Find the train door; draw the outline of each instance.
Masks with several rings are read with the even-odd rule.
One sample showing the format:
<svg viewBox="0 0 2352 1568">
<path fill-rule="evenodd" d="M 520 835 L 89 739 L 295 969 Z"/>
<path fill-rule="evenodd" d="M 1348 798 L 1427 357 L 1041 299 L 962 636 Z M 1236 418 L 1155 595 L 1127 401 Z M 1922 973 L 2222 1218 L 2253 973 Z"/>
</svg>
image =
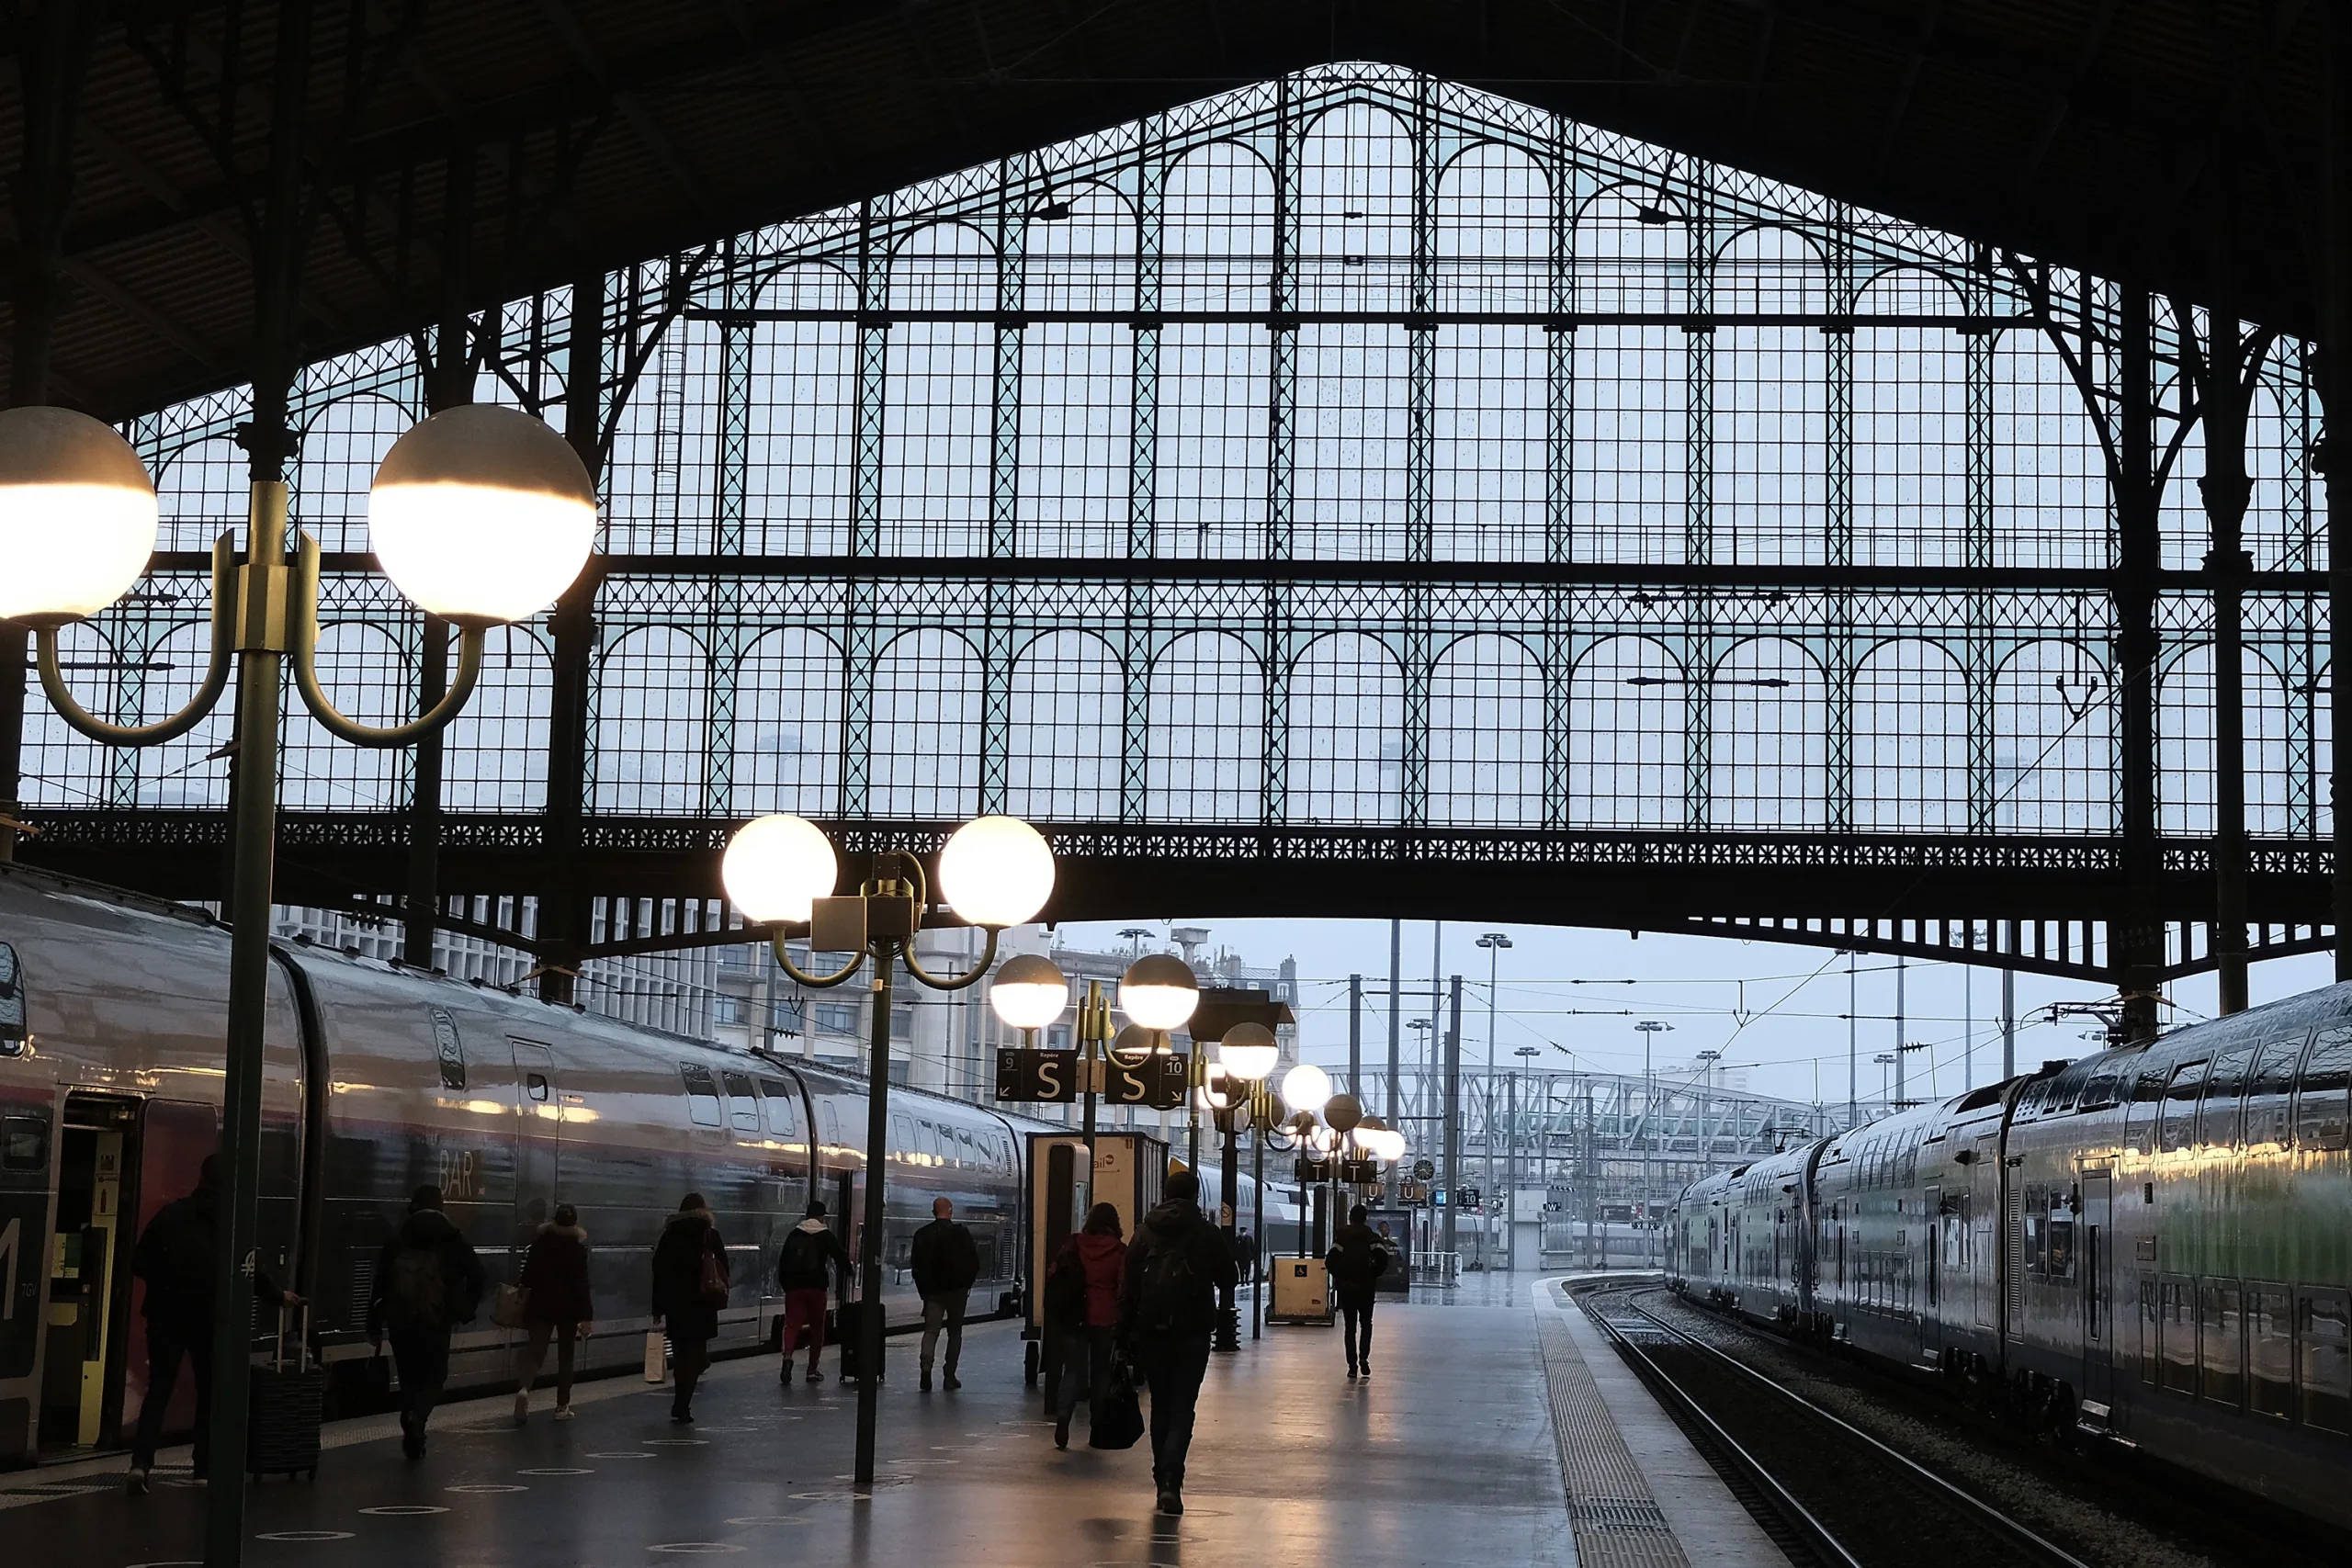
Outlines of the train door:
<svg viewBox="0 0 2352 1568">
<path fill-rule="evenodd" d="M 135 1247 L 136 1238 L 163 1206 L 192 1192 L 198 1184 L 202 1163 L 219 1145 L 219 1110 L 213 1105 L 153 1099 L 144 1103 L 140 1123 L 135 1174 L 135 1198 L 127 1204 L 126 1238 Z M 147 1393 L 146 1321 L 135 1310 L 130 1313 L 120 1423 L 126 1431 L 141 1417 Z M 194 1378 L 184 1374 L 177 1382 L 163 1428 L 169 1437 L 193 1432 L 195 1412 Z"/>
<path fill-rule="evenodd" d="M 1924 1301 L 1917 1314 L 1921 1358 L 1930 1361 L 1939 1359 L 1942 1344 L 1942 1322 L 1945 1277 L 1944 1260 L 1945 1240 L 1950 1219 L 1944 1213 L 1943 1189 L 1937 1183 L 1924 1188 L 1919 1249 L 1924 1275 Z"/>
<path fill-rule="evenodd" d="M 120 1422 L 120 1377 L 128 1363 L 130 1236 L 126 1223 L 126 1186 L 137 1151 L 138 1103 L 132 1100 L 74 1095 L 68 1097 L 57 1162 L 57 1200 L 48 1267 L 38 1439 L 44 1447 L 94 1447 Z"/>
<path fill-rule="evenodd" d="M 2112 1269 L 2110 1258 L 2111 1173 L 2106 1168 L 2084 1171 L 2081 1181 L 2080 1240 L 2077 1250 L 2081 1276 L 2084 1347 L 2083 1399 L 2104 1408 L 2087 1414 L 2103 1415 L 2112 1401 Z"/>
<path fill-rule="evenodd" d="M 1992 1228 L 1998 1211 L 1997 1180 L 1998 1156 L 1995 1134 L 1981 1134 L 1974 1142 L 1974 1156 L 1969 1167 L 1971 1183 L 1962 1217 L 1967 1232 L 1964 1253 L 1973 1324 L 1977 1328 L 1989 1330 L 1995 1327 L 1996 1249 Z"/>
<path fill-rule="evenodd" d="M 548 1219 L 559 1199 L 562 1096 L 550 1047 L 510 1037 L 518 1116 L 515 1155 L 514 1213 L 518 1251 L 526 1246 L 539 1225 Z"/>
</svg>

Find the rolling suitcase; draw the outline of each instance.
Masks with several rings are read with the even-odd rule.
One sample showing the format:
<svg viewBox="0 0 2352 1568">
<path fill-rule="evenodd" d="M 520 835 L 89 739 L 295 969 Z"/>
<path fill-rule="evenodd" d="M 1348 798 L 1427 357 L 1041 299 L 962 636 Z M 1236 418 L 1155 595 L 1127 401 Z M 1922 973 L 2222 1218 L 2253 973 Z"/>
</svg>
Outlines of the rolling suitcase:
<svg viewBox="0 0 2352 1568">
<path fill-rule="evenodd" d="M 311 1358 L 309 1343 L 309 1308 L 306 1304 L 298 1309 L 280 1307 L 277 1342 L 270 1365 L 251 1370 L 247 1455 L 247 1469 L 257 1482 L 265 1474 L 305 1475 L 315 1481 L 319 1465 L 325 1379 L 324 1369 Z M 299 1310 L 300 1324 L 290 1361 L 287 1353 L 288 1315 Z"/>
<path fill-rule="evenodd" d="M 864 1315 L 867 1304 L 862 1302 L 852 1301 L 841 1303 L 836 1311 L 837 1338 L 841 1350 L 840 1377 L 842 1382 L 861 1382 L 865 1375 L 863 1350 Z M 876 1367 L 876 1377 L 882 1376 L 882 1368 Z"/>
</svg>

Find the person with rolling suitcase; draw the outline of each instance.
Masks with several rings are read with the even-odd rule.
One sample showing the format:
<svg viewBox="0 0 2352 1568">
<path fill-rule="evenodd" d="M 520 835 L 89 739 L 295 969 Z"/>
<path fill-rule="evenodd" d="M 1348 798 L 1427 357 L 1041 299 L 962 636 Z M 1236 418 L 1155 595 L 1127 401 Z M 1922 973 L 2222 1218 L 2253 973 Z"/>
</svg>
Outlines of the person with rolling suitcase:
<svg viewBox="0 0 2352 1568">
<path fill-rule="evenodd" d="M 145 1495 L 183 1360 L 191 1367 L 196 1391 L 193 1466 L 196 1477 L 208 1474 L 220 1160 L 217 1154 L 204 1156 L 194 1190 L 159 1209 L 138 1238 L 130 1268 L 144 1288 L 141 1313 L 146 1322 L 148 1376 L 133 1440 L 127 1490 Z M 266 1270 L 256 1265 L 253 1285 L 255 1303 L 281 1306 L 299 1305 L 300 1297 L 278 1288 Z"/>
<path fill-rule="evenodd" d="M 368 1338 L 379 1350 L 389 1333 L 401 1387 L 402 1452 L 413 1461 L 424 1457 L 427 1425 L 447 1376 L 449 1343 L 453 1326 L 473 1319 L 487 1286 L 486 1273 L 474 1249 L 443 1211 L 441 1189 L 429 1183 L 415 1189 L 406 1219 L 379 1254 L 368 1315 Z"/>
<path fill-rule="evenodd" d="M 802 1221 L 787 1235 L 778 1258 L 777 1282 L 786 1303 L 780 1330 L 782 1359 L 779 1382 L 786 1386 L 792 1382 L 796 1351 L 804 1330 L 809 1338 L 809 1359 L 805 1381 L 814 1383 L 823 1380 L 819 1362 L 825 1341 L 825 1322 L 829 1270 L 837 1272 L 846 1292 L 851 1264 L 841 1240 L 827 1223 L 827 1207 L 821 1200 L 811 1200 Z"/>
</svg>

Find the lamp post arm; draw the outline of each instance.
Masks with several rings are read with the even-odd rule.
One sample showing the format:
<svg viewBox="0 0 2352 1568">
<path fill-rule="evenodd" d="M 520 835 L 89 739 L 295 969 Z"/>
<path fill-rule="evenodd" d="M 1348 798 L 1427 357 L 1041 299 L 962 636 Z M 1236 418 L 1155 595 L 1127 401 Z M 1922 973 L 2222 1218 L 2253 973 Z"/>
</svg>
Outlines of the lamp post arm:
<svg viewBox="0 0 2352 1568">
<path fill-rule="evenodd" d="M 315 655 L 318 634 L 317 610 L 321 547 L 306 531 L 300 537 L 288 615 L 291 660 L 302 700 L 322 728 L 355 746 L 382 749 L 413 744 L 447 727 L 465 706 L 480 679 L 487 631 L 480 625 L 461 626 L 458 664 L 442 698 L 429 710 L 405 724 L 379 728 L 357 723 L 337 710 L 318 682 Z"/>
<path fill-rule="evenodd" d="M 865 964 L 866 954 L 862 951 L 854 953 L 844 967 L 828 976 L 813 976 L 803 972 L 792 960 L 786 949 L 785 931 L 779 931 L 771 937 L 772 951 L 780 967 L 796 982 L 805 987 L 820 989 L 835 987 L 848 981 Z"/>
<path fill-rule="evenodd" d="M 42 689 L 55 711 L 74 728 L 90 738 L 110 745 L 138 747 L 159 745 L 188 732 L 212 711 L 225 689 L 232 667 L 238 600 L 232 536 L 224 532 L 213 546 L 213 591 L 209 661 L 205 681 L 189 703 L 171 717 L 147 726 L 120 726 L 96 717 L 76 700 L 66 684 L 59 661 L 57 627 L 40 627 L 36 634 L 38 671 Z"/>
<path fill-rule="evenodd" d="M 986 936 L 983 953 L 971 970 L 961 976 L 943 978 L 933 976 L 921 965 L 910 945 L 903 950 L 903 960 L 911 974 L 929 987 L 944 991 L 952 991 L 968 987 L 984 976 L 993 963 L 996 955 L 1000 932 L 996 927 L 983 927 Z"/>
</svg>

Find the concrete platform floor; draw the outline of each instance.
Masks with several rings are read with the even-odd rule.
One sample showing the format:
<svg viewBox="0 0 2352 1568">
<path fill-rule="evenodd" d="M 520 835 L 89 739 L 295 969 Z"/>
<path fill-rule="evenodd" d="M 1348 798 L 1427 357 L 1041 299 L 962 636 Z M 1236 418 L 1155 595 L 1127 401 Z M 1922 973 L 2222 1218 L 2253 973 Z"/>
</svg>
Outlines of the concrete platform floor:
<svg viewBox="0 0 2352 1568">
<path fill-rule="evenodd" d="M 690 1429 L 667 1424 L 668 1391 L 632 1379 L 582 1385 L 576 1420 L 553 1422 L 544 1388 L 527 1427 L 514 1427 L 506 1397 L 447 1406 L 435 1416 L 431 1453 L 419 1464 L 402 1461 L 390 1417 L 338 1424 L 317 1483 L 267 1482 L 253 1491 L 247 1562 L 257 1568 L 646 1568 L 684 1557 L 748 1555 L 818 1564 L 957 1568 L 1134 1568 L 1249 1562 L 1255 1568 L 1389 1568 L 1487 1563 L 1566 1568 L 1579 1562 L 1537 1333 L 1537 1314 L 1559 1311 L 1524 1274 L 1509 1287 L 1457 1292 L 1497 1304 L 1383 1303 L 1372 1380 L 1348 1383 L 1337 1329 L 1276 1328 L 1211 1365 L 1181 1519 L 1154 1515 L 1148 1443 L 1123 1453 L 1086 1450 L 1082 1414 L 1069 1450 L 1058 1453 L 1021 1373 L 1022 1347 L 1011 1325 L 976 1325 L 967 1336 L 961 1392 L 917 1393 L 913 1342 L 894 1338 L 879 1428 L 884 1473 L 870 1502 L 854 1498 L 849 1481 L 856 1391 L 833 1383 L 778 1390 L 773 1359 L 723 1363 L 707 1378 Z M 116 1458 L 0 1481 L 12 1561 L 86 1568 L 161 1568 L 198 1558 L 203 1491 L 179 1472 L 159 1470 L 152 1495 L 125 1499 Z M 1701 1514 L 1668 1508 L 1698 1562 L 1780 1562 L 1718 1529 L 1723 1497 L 1708 1497 Z M 1653 1412 L 1633 1412 L 1645 1449 L 1662 1445 Z M 1649 1472 L 1673 1486 L 1683 1477 L 1671 1463 Z"/>
</svg>

